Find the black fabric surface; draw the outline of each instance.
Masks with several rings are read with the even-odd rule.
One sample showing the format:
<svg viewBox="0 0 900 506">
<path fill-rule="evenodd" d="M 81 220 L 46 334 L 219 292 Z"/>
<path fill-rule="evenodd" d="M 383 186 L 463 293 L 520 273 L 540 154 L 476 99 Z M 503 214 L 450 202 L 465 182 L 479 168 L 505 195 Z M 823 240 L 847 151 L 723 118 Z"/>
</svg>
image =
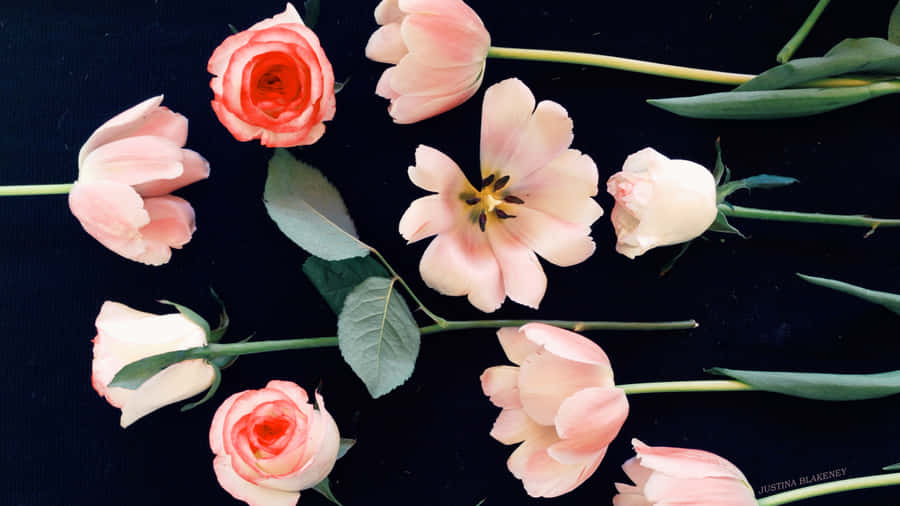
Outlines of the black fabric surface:
<svg viewBox="0 0 900 506">
<path fill-rule="evenodd" d="M 412 380 L 384 398 L 372 400 L 335 348 L 248 356 L 227 371 L 215 399 L 186 415 L 169 406 L 122 431 L 118 413 L 90 388 L 92 326 L 103 300 L 114 300 L 148 312 L 168 312 L 156 299 L 172 299 L 211 316 L 216 311 L 207 289 L 214 287 L 231 311 L 233 340 L 255 332 L 259 338 L 333 336 L 337 320 L 299 268 L 307 255 L 282 235 L 267 216 L 261 199 L 270 150 L 234 140 L 211 111 L 207 58 L 233 25 L 241 29 L 284 10 L 282 1 L 216 2 L 163 0 L 55 2 L 4 1 L 0 7 L 1 184 L 64 183 L 76 179 L 78 148 L 103 120 L 149 97 L 165 92 L 164 104 L 190 118 L 189 146 L 211 161 L 211 178 L 178 192 L 196 208 L 198 229 L 192 241 L 164 267 L 151 268 L 117 257 L 85 233 L 69 212 L 65 196 L 0 198 L 0 505 L 238 504 L 216 484 L 208 442 L 209 423 L 216 408 L 231 393 L 264 386 L 269 379 L 288 379 L 310 390 L 319 384 L 343 435 L 359 442 L 332 472 L 333 489 L 344 504 L 476 505 L 609 504 L 634 436 L 649 444 L 705 449 L 729 459 L 744 471 L 754 488 L 845 467 L 848 478 L 872 474 L 900 460 L 899 398 L 843 403 L 816 402 L 757 392 L 644 395 L 630 397 L 631 414 L 595 475 L 572 493 L 551 501 L 530 499 L 505 467 L 511 450 L 487 436 L 498 411 L 482 394 L 478 378 L 486 367 L 507 363 L 491 330 L 426 335 Z M 575 147 L 591 155 L 600 169 L 601 203 L 608 215 L 614 201 L 601 188 L 629 154 L 649 145 L 671 157 L 713 165 L 713 140 L 721 135 L 726 160 L 738 178 L 763 173 L 797 177 L 801 183 L 785 189 L 737 194 L 734 203 L 784 209 L 899 217 L 898 97 L 888 97 L 808 119 L 750 122 L 688 120 L 648 106 L 644 99 L 721 91 L 723 87 L 572 65 L 490 60 L 483 89 L 460 108 L 413 126 L 393 125 L 373 87 L 385 66 L 364 59 L 363 48 L 375 25 L 372 1 L 323 2 L 317 32 L 340 80 L 353 77 L 337 98 L 337 113 L 320 142 L 295 154 L 323 170 L 344 196 L 362 238 L 381 251 L 435 312 L 454 320 L 483 317 L 462 298 L 443 297 L 423 285 L 417 269 L 425 242 L 408 246 L 395 230 L 409 202 L 423 194 L 405 175 L 417 145 L 426 144 L 445 152 L 476 177 L 482 90 L 508 77 L 520 77 L 539 99 L 553 99 L 567 108 L 575 122 Z M 898 292 L 900 231 L 885 228 L 864 239 L 865 229 L 733 220 L 750 238 L 714 234 L 696 243 L 665 278 L 657 273 L 678 248 L 659 248 L 633 261 L 615 253 L 613 228 L 605 216 L 593 226 L 598 252 L 578 267 L 560 268 L 544 263 L 550 285 L 539 312 L 507 302 L 495 317 L 633 320 L 697 319 L 702 325 L 694 331 L 641 333 L 591 332 L 612 359 L 618 383 L 705 378 L 706 367 L 861 373 L 898 369 L 898 316 L 877 306 L 801 282 L 794 272 L 832 277 L 875 289 Z M 775 55 L 816 2 L 753 1 L 605 2 L 472 1 L 498 46 L 580 50 L 737 72 L 759 72 L 773 65 Z M 885 36 L 893 0 L 832 3 L 797 56 L 818 56 L 845 37 Z M 809 505 L 900 504 L 896 487 L 807 501 Z M 316 492 L 306 491 L 300 504 L 328 504 Z"/>
</svg>

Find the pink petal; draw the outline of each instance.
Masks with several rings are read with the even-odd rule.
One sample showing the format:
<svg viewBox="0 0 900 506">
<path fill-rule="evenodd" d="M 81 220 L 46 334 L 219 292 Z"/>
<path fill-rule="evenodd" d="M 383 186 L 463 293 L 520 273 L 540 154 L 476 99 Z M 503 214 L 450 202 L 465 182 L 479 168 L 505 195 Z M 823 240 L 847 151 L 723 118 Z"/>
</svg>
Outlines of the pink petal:
<svg viewBox="0 0 900 506">
<path fill-rule="evenodd" d="M 593 387 L 613 387 L 611 370 L 607 366 L 589 364 L 567 360 L 559 357 L 545 349 L 529 355 L 520 367 L 519 389 L 522 405 L 529 416 L 539 423 L 545 425 L 553 425 L 562 403 L 578 391 Z"/>
<path fill-rule="evenodd" d="M 187 201 L 178 197 L 168 195 L 166 196 L 149 198 L 145 200 L 144 205 L 146 210 L 149 214 L 151 222 L 141 229 L 141 233 L 146 241 L 151 243 L 156 242 L 174 248 L 180 248 L 185 244 L 190 241 L 192 234 L 196 229 L 193 209 Z"/>
<path fill-rule="evenodd" d="M 263 30 L 277 25 L 286 24 L 295 24 L 293 23 L 303 24 L 303 20 L 294 6 L 289 2 L 288 2 L 284 11 L 270 18 L 258 22 L 250 27 L 247 31 L 254 31 Z"/>
<path fill-rule="evenodd" d="M 635 456 L 627 460 L 622 467 L 629 479 L 635 483 L 636 488 L 642 489 L 654 471 L 641 465 L 639 456 Z"/>
<path fill-rule="evenodd" d="M 530 438 L 539 437 L 542 432 L 545 428 L 533 422 L 523 410 L 519 409 L 503 409 L 496 420 L 490 433 L 491 437 L 500 442 L 507 445 L 518 443 Z"/>
<path fill-rule="evenodd" d="M 628 156 L 623 166 L 623 171 L 629 173 L 644 172 L 654 167 L 669 161 L 669 158 L 661 154 L 652 148 L 648 147 Z"/>
<path fill-rule="evenodd" d="M 185 145 L 188 133 L 188 122 L 187 118 L 180 114 L 172 111 L 165 107 L 161 107 L 150 113 L 146 121 L 138 128 L 133 131 L 129 136 L 154 136 L 166 138 L 180 147 Z"/>
<path fill-rule="evenodd" d="M 451 95 L 425 96 L 401 96 L 394 100 L 388 108 L 389 113 L 396 124 L 408 124 L 417 122 L 447 111 L 463 103 L 476 93 L 481 83 L 480 79 L 471 86 Z"/>
<path fill-rule="evenodd" d="M 390 67 L 383 72 L 376 85 L 376 94 L 384 98 L 391 100 L 398 98 L 400 94 L 390 86 L 393 73 L 396 71 L 396 67 Z"/>
<path fill-rule="evenodd" d="M 490 222 L 487 226 L 487 235 L 501 271 L 505 293 L 512 301 L 537 309 L 545 293 L 547 284 L 547 278 L 537 258 L 532 250 L 512 236 L 504 226 L 498 222 Z"/>
<path fill-rule="evenodd" d="M 300 496 L 300 492 L 287 492 L 259 486 L 245 480 L 235 472 L 231 463 L 232 457 L 225 455 L 215 457 L 213 465 L 216 476 L 223 489 L 237 499 L 246 502 L 250 506 L 295 506 Z"/>
<path fill-rule="evenodd" d="M 275 380 L 271 380 L 267 383 L 265 388 L 279 391 L 283 393 L 299 408 L 308 404 L 309 398 L 307 392 L 301 387 L 295 383 L 289 381 Z"/>
<path fill-rule="evenodd" d="M 513 151 L 509 154 L 507 162 L 502 168 L 506 174 L 511 174 L 510 185 L 516 185 L 517 181 L 527 179 L 533 172 L 544 167 L 559 156 L 563 154 L 571 144 L 574 137 L 573 130 L 573 123 L 566 110 L 557 103 L 550 101 L 543 101 L 539 103 L 524 129 L 520 133 Z"/>
<path fill-rule="evenodd" d="M 751 489 L 743 482 L 725 478 L 697 478 L 693 479 L 677 478 L 661 473 L 654 473 L 647 482 L 643 494 L 651 504 L 675 505 L 686 504 L 701 506 L 756 506 L 758 503 Z"/>
<path fill-rule="evenodd" d="M 399 225 L 399 232 L 409 244 L 428 237 L 448 231 L 456 225 L 463 212 L 461 208 L 459 199 L 450 199 L 442 195 L 430 195 L 413 201 L 401 218 Z"/>
<path fill-rule="evenodd" d="M 634 438 L 632 443 L 643 467 L 667 474 L 674 477 L 689 478 L 723 477 L 746 481 L 746 479 L 741 471 L 729 461 L 710 452 L 699 450 L 668 447 L 651 447 Z"/>
<path fill-rule="evenodd" d="M 146 100 L 118 114 L 104 123 L 96 130 L 92 134 L 80 149 L 78 162 L 80 166 L 88 155 L 99 146 L 127 137 L 147 122 L 153 113 L 158 110 L 163 98 L 163 94 Z"/>
<path fill-rule="evenodd" d="M 589 226 L 575 224 L 563 221 L 541 212 L 528 208 L 527 204 L 519 206 L 515 209 L 515 218 L 504 221 L 503 226 L 518 240 L 539 255 L 554 264 L 565 267 L 577 264 L 589 258 L 594 252 L 596 247 L 590 235 L 591 230 Z"/>
<path fill-rule="evenodd" d="M 111 181 L 128 185 L 133 185 L 160 179 L 172 179 L 182 175 L 184 169 L 182 163 L 182 151 L 180 147 L 168 139 L 161 137 L 141 136 L 121 139 L 101 146 L 92 151 L 79 167 L 79 181 Z"/>
<path fill-rule="evenodd" d="M 610 374 L 609 381 L 612 386 L 611 365 L 607 356 L 600 346 L 589 339 L 574 332 L 543 323 L 528 323 L 519 329 L 532 342 L 541 346 L 551 353 L 565 359 L 581 363 L 599 365 L 609 369 Z"/>
<path fill-rule="evenodd" d="M 410 52 L 429 62 L 432 67 L 441 68 L 484 62 L 490 45 L 490 38 L 484 27 L 469 20 L 458 20 L 448 16 L 439 16 L 415 13 L 404 17 L 401 26 L 402 38 Z"/>
<path fill-rule="evenodd" d="M 445 295 L 468 295 L 469 302 L 477 308 L 485 312 L 491 312 L 499 308 L 505 298 L 505 294 L 498 264 L 484 234 L 477 230 L 476 226 L 465 226 L 437 236 L 429 245 L 422 257 L 419 268 L 424 282 L 430 287 Z"/>
<path fill-rule="evenodd" d="M 150 197 L 161 196 L 200 180 L 208 178 L 210 173 L 210 166 L 206 159 L 194 151 L 187 149 L 181 149 L 183 171 L 181 175 L 171 179 L 160 179 L 139 184 L 134 186 L 135 190 L 144 197 Z"/>
<path fill-rule="evenodd" d="M 371 60 L 384 63 L 396 64 L 409 52 L 402 38 L 399 23 L 389 23 L 376 30 L 370 37 L 365 49 L 365 56 Z"/>
<path fill-rule="evenodd" d="M 490 86 L 485 92 L 482 111 L 480 151 L 481 155 L 481 170 L 482 176 L 504 169 L 517 146 L 521 135 L 527 125 L 535 106 L 535 98 L 527 86 L 517 79 L 512 78 Z"/>
<path fill-rule="evenodd" d="M 398 5 L 400 10 L 406 13 L 415 13 L 449 17 L 460 21 L 465 20 L 477 25 L 483 25 L 480 19 L 477 15 L 467 4 L 460 0 L 399 0 Z"/>
<path fill-rule="evenodd" d="M 224 103 L 217 100 L 211 101 L 211 105 L 221 124 L 239 141 L 244 142 L 255 139 L 260 137 L 264 131 L 261 127 L 255 126 L 248 123 L 241 119 L 225 107 Z"/>
<path fill-rule="evenodd" d="M 643 495 L 621 493 L 615 496 L 614 495 L 612 502 L 613 506 L 653 506 L 653 504 L 646 500 Z"/>
<path fill-rule="evenodd" d="M 88 233 L 109 249 L 125 257 L 133 260 L 143 253 L 145 245 L 138 230 L 151 221 L 149 215 L 143 208 L 143 200 L 130 186 L 107 181 L 95 181 L 93 182 L 76 182 L 69 194 L 69 204 L 71 211 Z"/>
<path fill-rule="evenodd" d="M 581 463 L 593 458 L 599 453 L 603 452 L 618 434 L 628 415 L 629 407 L 624 391 L 618 388 L 594 387 L 579 391 L 563 401 L 555 418 L 557 433 L 561 440 L 548 448 L 549 455 L 560 462 L 571 464 Z"/>
<path fill-rule="evenodd" d="M 374 11 L 374 16 L 377 24 L 382 25 L 399 21 L 406 15 L 399 9 L 398 0 L 381 0 Z"/>
<path fill-rule="evenodd" d="M 443 68 L 432 67 L 429 62 L 416 55 L 407 54 L 399 62 L 391 76 L 390 87 L 400 95 L 437 97 L 454 95 L 480 85 L 484 65 L 481 61 L 470 65 Z"/>
<path fill-rule="evenodd" d="M 547 452 L 547 448 L 555 442 L 556 438 L 552 431 L 545 431 L 536 437 L 527 439 L 511 455 L 508 462 L 509 469 L 516 477 L 522 480 L 527 493 L 533 497 L 556 497 L 571 491 L 582 483 L 595 472 L 606 452 L 599 455 L 593 460 L 583 464 L 563 464 L 553 459 Z"/>
<path fill-rule="evenodd" d="M 224 75 L 228 67 L 231 58 L 236 50 L 246 45 L 249 40 L 253 37 L 254 33 L 250 31 L 243 31 L 226 38 L 213 52 L 208 62 L 207 69 L 209 73 L 220 77 Z M 211 86 L 217 94 L 221 94 L 221 79 L 214 78 Z"/>
<path fill-rule="evenodd" d="M 520 365 L 525 359 L 529 355 L 539 350 L 541 346 L 527 339 L 525 335 L 519 328 L 511 327 L 503 327 L 496 332 L 501 345 L 508 359 L 516 365 Z"/>
<path fill-rule="evenodd" d="M 438 150 L 425 145 L 418 145 L 415 154 L 416 165 L 409 167 L 408 172 L 409 178 L 416 186 L 429 191 L 445 194 L 452 197 L 457 197 L 459 192 L 468 191 L 475 192 L 474 188 L 469 184 L 458 165 L 450 158 Z"/>
<path fill-rule="evenodd" d="M 517 408 L 521 407 L 521 403 L 519 399 L 518 382 L 518 367 L 510 366 L 495 366 L 486 369 L 480 378 L 483 392 L 495 406 L 503 408 Z"/>
<path fill-rule="evenodd" d="M 592 197 L 598 193 L 598 174 L 596 166 L 590 157 L 572 149 L 568 149 L 544 167 L 534 172 L 523 181 L 510 187 L 510 193 L 524 200 L 527 207 L 571 223 L 590 225 L 603 215 L 603 210 Z"/>
<path fill-rule="evenodd" d="M 223 455 L 226 453 L 224 440 L 225 422 L 226 416 L 235 402 L 244 392 L 238 392 L 228 397 L 219 407 L 216 411 L 211 425 L 209 437 L 210 445 L 212 452 L 217 455 Z"/>
</svg>

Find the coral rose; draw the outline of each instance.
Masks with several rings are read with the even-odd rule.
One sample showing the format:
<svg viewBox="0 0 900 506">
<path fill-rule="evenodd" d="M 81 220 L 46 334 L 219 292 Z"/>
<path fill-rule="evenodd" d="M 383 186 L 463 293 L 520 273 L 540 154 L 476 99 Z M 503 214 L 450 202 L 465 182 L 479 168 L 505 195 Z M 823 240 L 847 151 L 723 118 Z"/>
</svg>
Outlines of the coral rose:
<svg viewBox="0 0 900 506">
<path fill-rule="evenodd" d="M 416 152 L 416 165 L 409 168 L 409 177 L 418 187 L 438 193 L 415 200 L 400 220 L 399 231 L 410 243 L 438 234 L 425 251 L 420 263 L 420 272 L 427 285 L 445 295 L 468 295 L 468 300 L 481 311 L 490 312 L 500 307 L 506 296 L 518 303 L 537 308 L 545 293 L 547 280 L 536 254 L 558 266 L 569 266 L 584 261 L 595 251 L 595 245 L 590 236 L 592 223 L 604 212 L 591 196 L 597 194 L 598 170 L 589 156 L 568 148 L 573 141 L 572 122 L 564 108 L 555 102 L 543 101 L 535 106 L 535 100 L 529 89 L 518 79 L 509 79 L 488 88 L 484 97 L 481 138 L 481 179 L 477 189 L 469 183 L 458 166 L 449 157 L 432 148 L 421 145 Z"/>
<path fill-rule="evenodd" d="M 622 171 L 613 175 L 607 182 L 607 192 L 615 197 L 616 203 L 610 217 L 618 239 L 616 251 L 632 259 L 655 247 L 682 243 L 698 237 L 712 225 L 718 212 L 717 207 L 716 184 L 711 172 L 699 164 L 685 160 L 671 160 L 649 147 L 628 156 Z"/>
<path fill-rule="evenodd" d="M 650 506 L 658 504 L 681 504 L 699 506 L 756 506 L 757 502 L 751 487 L 741 471 L 730 462 L 712 453 L 699 450 L 663 447 L 651 447 L 634 438 L 632 442 L 637 455 L 624 463 L 623 469 L 636 486 L 615 483 L 619 494 L 612 499 L 615 506 Z"/>
<path fill-rule="evenodd" d="M 609 445 L 624 424 L 629 408 L 624 390 L 615 387 L 611 366 L 606 355 L 598 345 L 578 334 L 540 323 L 531 323 L 518 328 L 502 328 L 497 333 L 504 352 L 516 366 L 497 366 L 486 369 L 481 377 L 483 391 L 496 406 L 503 408 L 489 435 L 506 445 L 521 443 L 507 461 L 508 468 L 516 478 L 521 479 L 528 494 L 534 497 L 555 497 L 571 491 L 583 482 L 595 471 L 605 455 Z"/>
<path fill-rule="evenodd" d="M 145 101 L 117 115 L 100 126 L 83 145 L 79 154 L 79 175 L 69 194 L 70 210 L 88 233 L 109 249 L 129 259 L 151 265 L 162 265 L 171 259 L 171 248 L 180 248 L 190 240 L 195 229 L 194 210 L 186 200 L 168 194 L 174 190 L 209 176 L 209 163 L 193 150 L 182 149 L 187 139 L 188 122 L 185 117 L 160 106 L 163 99 L 161 95 Z"/>
<path fill-rule="evenodd" d="M 215 373 L 213 366 L 200 359 L 183 361 L 167 367 L 146 381 L 136 390 L 108 386 L 118 371 L 128 364 L 149 356 L 206 345 L 207 338 L 203 329 L 179 313 L 159 315 L 137 311 L 117 302 L 105 301 L 96 320 L 97 335 L 93 342 L 92 383 L 94 389 L 112 405 L 122 410 L 120 423 L 123 428 L 159 408 L 193 396 L 209 388 L 213 381 Z"/>
<path fill-rule="evenodd" d="M 315 143 L 325 132 L 324 121 L 331 120 L 335 113 L 334 77 L 332 68 L 314 32 L 305 25 L 293 5 L 288 3 L 284 12 L 254 25 L 248 29 L 227 38 L 215 49 L 208 63 L 208 71 L 216 76 L 209 82 L 214 94 L 212 106 L 220 121 L 238 141 L 259 139 L 262 145 L 272 147 L 288 147 Z"/>
<path fill-rule="evenodd" d="M 375 18 L 380 27 L 370 38 L 366 47 L 366 56 L 374 61 L 395 64 L 383 73 L 376 87 L 376 94 L 391 101 L 388 111 L 396 123 L 413 123 L 436 115 L 458 106 L 475 94 L 482 82 L 487 54 L 490 47 L 490 37 L 478 15 L 461 0 L 381 0 L 375 11 Z"/>
<path fill-rule="evenodd" d="M 249 390 L 232 395 L 216 410 L 210 432 L 210 445 L 216 456 L 213 463 L 215 472 L 221 486 L 234 497 L 253 506 L 288 506 L 296 504 L 302 490 L 315 486 L 329 474 L 337 458 L 340 442 L 338 429 L 330 414 L 326 411 L 322 395 L 315 393 L 317 410 L 310 404 L 305 390 L 292 382 L 272 380 L 262 390 Z"/>
</svg>

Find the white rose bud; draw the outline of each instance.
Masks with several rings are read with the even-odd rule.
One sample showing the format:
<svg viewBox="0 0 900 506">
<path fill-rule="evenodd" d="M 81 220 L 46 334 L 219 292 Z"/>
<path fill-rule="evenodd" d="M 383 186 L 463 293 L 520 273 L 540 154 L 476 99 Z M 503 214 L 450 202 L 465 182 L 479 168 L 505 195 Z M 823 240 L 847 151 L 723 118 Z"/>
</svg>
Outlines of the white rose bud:
<svg viewBox="0 0 900 506">
<path fill-rule="evenodd" d="M 631 155 L 626 159 L 622 171 L 613 175 L 607 182 L 607 191 L 615 197 L 615 206 L 610 216 L 618 239 L 616 249 L 620 253 L 632 259 L 655 247 L 682 243 L 697 237 L 707 230 L 714 221 L 718 212 L 715 180 L 709 170 L 697 163 L 685 160 L 672 160 L 648 147 Z"/>
</svg>

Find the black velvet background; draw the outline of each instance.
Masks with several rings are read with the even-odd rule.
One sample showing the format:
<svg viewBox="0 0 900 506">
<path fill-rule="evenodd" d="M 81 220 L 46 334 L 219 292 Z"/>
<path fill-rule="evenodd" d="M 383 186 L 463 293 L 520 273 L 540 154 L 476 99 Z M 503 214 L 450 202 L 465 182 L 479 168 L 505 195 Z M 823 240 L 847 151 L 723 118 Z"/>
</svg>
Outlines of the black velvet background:
<svg viewBox="0 0 900 506">
<path fill-rule="evenodd" d="M 414 377 L 397 391 L 373 402 L 334 348 L 243 357 L 227 373 L 214 400 L 186 415 L 167 407 L 122 431 L 118 412 L 98 397 L 89 384 L 93 322 L 104 299 L 118 301 L 146 311 L 167 312 L 155 299 L 169 298 L 212 316 L 211 285 L 223 297 L 232 316 L 232 340 L 256 332 L 260 338 L 334 335 L 336 319 L 299 269 L 306 254 L 281 234 L 267 216 L 261 199 L 269 152 L 256 142 L 239 143 L 220 125 L 211 109 L 206 60 L 234 24 L 239 30 L 283 10 L 281 1 L 221 2 L 159 0 L 58 2 L 5 1 L 0 8 L 1 184 L 60 183 L 76 179 L 78 148 L 96 127 L 116 113 L 155 94 L 166 93 L 164 104 L 190 118 L 189 146 L 211 161 L 212 178 L 178 192 L 196 207 L 198 228 L 193 240 L 165 266 L 153 269 L 115 256 L 81 230 L 63 196 L 2 198 L 0 204 L 0 505 L 237 504 L 215 482 L 207 438 L 212 412 L 230 393 L 263 386 L 270 378 L 290 379 L 311 390 L 321 381 L 329 409 L 345 435 L 359 443 L 332 471 L 333 489 L 344 504 L 476 505 L 608 504 L 634 436 L 650 444 L 706 449 L 731 459 L 756 487 L 845 467 L 848 477 L 872 474 L 900 460 L 897 397 L 846 404 L 815 402 L 762 393 L 633 395 L 629 419 L 596 474 L 577 490 L 553 501 L 530 499 L 504 466 L 511 450 L 487 436 L 498 410 L 482 395 L 478 378 L 484 367 L 507 363 L 491 330 L 425 336 Z M 651 320 L 696 318 L 702 325 L 692 332 L 589 333 L 608 352 L 620 383 L 703 378 L 704 367 L 840 372 L 874 372 L 898 369 L 898 316 L 871 304 L 803 283 L 792 274 L 799 271 L 898 293 L 900 232 L 886 228 L 865 239 L 863 229 L 733 220 L 751 239 L 717 235 L 697 243 L 666 278 L 657 273 L 677 248 L 659 248 L 633 262 L 615 253 L 613 229 L 605 216 L 593 228 L 598 251 L 582 265 L 563 269 L 544 263 L 550 285 L 539 312 L 507 302 L 496 317 L 525 318 Z M 898 97 L 888 97 L 821 116 L 794 120 L 750 122 L 688 120 L 649 107 L 643 99 L 718 91 L 722 87 L 571 65 L 490 60 L 483 87 L 516 75 L 541 99 L 557 100 L 575 120 L 575 146 L 594 157 L 602 182 L 619 168 L 627 155 L 645 146 L 711 166 L 717 135 L 736 178 L 771 172 L 801 179 L 793 188 L 736 195 L 735 203 L 783 209 L 899 216 Z M 344 196 L 362 238 L 383 252 L 433 310 L 449 318 L 468 319 L 482 316 L 463 299 L 443 297 L 424 286 L 416 268 L 425 244 L 406 245 L 395 229 L 409 202 L 424 194 L 405 176 L 418 143 L 436 147 L 453 157 L 472 178 L 476 175 L 482 90 L 460 108 L 413 126 L 393 125 L 373 87 L 385 66 L 364 59 L 375 1 L 324 1 L 317 30 L 340 81 L 352 75 L 322 140 L 297 155 L 323 170 Z M 775 54 L 806 16 L 814 1 L 549 2 L 472 1 L 497 45 L 580 50 L 738 72 L 759 72 L 773 65 Z M 844 37 L 884 36 L 893 0 L 834 1 L 797 56 L 820 55 Z M 897 504 L 897 487 L 810 501 L 810 505 Z M 301 504 L 328 504 L 311 490 L 301 497 Z M 603 192 L 597 198 L 608 214 L 613 200 Z"/>
</svg>

